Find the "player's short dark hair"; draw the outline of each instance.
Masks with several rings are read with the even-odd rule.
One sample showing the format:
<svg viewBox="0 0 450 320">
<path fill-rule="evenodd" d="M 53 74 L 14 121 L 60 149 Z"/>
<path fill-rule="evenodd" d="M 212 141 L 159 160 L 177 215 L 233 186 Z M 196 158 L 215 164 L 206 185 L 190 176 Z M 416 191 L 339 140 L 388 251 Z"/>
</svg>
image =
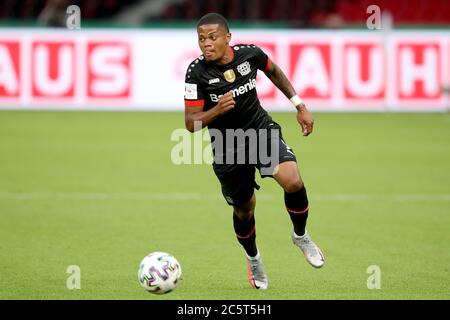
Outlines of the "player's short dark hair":
<svg viewBox="0 0 450 320">
<path fill-rule="evenodd" d="M 209 13 L 200 18 L 200 19 L 197 24 L 197 28 L 203 25 L 210 24 L 217 24 L 224 27 L 227 32 L 229 32 L 229 28 L 227 19 L 221 15 L 217 13 Z"/>
</svg>

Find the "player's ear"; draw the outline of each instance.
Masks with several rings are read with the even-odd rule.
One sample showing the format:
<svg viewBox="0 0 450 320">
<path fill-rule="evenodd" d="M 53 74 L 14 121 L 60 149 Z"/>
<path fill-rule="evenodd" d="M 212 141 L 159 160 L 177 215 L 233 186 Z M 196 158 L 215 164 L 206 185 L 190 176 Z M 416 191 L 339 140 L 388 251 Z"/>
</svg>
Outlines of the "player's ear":
<svg viewBox="0 0 450 320">
<path fill-rule="evenodd" d="M 227 42 L 227 44 L 229 44 L 231 40 L 232 36 L 232 35 L 229 31 L 226 36 Z"/>
</svg>

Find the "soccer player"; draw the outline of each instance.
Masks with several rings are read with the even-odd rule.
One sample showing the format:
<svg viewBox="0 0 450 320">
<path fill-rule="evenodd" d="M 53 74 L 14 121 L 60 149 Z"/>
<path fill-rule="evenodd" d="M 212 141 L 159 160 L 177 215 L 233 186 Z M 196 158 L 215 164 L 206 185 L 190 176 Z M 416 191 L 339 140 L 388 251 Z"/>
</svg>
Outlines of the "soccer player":
<svg viewBox="0 0 450 320">
<path fill-rule="evenodd" d="M 188 67 L 185 79 L 185 124 L 190 133 L 207 126 L 210 131 L 214 155 L 213 169 L 221 185 L 223 195 L 228 204 L 233 207 L 233 223 L 237 240 L 244 248 L 248 264 L 248 274 L 251 287 L 258 289 L 268 289 L 268 278 L 263 265 L 262 256 L 256 245 L 255 219 L 254 214 L 256 200 L 254 189 L 260 189 L 255 180 L 255 168 L 259 170 L 262 177 L 271 176 L 283 188 L 285 205 L 293 225 L 292 242 L 301 249 L 307 260 L 313 267 L 320 268 L 324 263 L 324 257 L 320 249 L 311 239 L 305 228 L 308 216 L 308 202 L 307 193 L 299 172 L 293 151 L 283 140 L 280 127 L 261 106 L 256 91 L 256 80 L 257 70 L 262 70 L 273 83 L 293 104 L 297 111 L 297 118 L 304 136 L 311 134 L 314 122 L 312 116 L 281 69 L 256 45 L 238 45 L 230 46 L 231 36 L 227 21 L 224 17 L 216 13 L 209 13 L 202 17 L 197 23 L 198 44 L 203 54 L 193 61 Z M 272 171 L 263 173 L 263 169 L 268 167 L 258 158 L 256 163 L 246 155 L 244 163 L 237 161 L 221 161 L 231 153 L 234 157 L 237 152 L 242 151 L 241 144 L 231 150 L 227 148 L 221 153 L 217 139 L 217 131 L 222 133 L 225 141 L 230 129 L 248 132 L 253 130 L 257 133 L 258 141 L 264 139 L 272 147 L 274 139 L 278 148 L 277 162 Z M 245 139 L 244 149 L 250 154 L 250 143 Z M 269 133 L 262 136 L 264 130 Z M 221 144 L 229 146 L 226 141 Z M 277 154 L 275 149 L 270 152 Z"/>
</svg>

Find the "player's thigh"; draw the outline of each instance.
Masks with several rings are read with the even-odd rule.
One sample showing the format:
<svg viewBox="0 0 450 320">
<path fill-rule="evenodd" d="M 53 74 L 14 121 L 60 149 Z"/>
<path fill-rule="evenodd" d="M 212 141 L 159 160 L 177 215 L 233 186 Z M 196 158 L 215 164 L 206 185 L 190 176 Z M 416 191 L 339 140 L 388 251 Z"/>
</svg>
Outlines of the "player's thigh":
<svg viewBox="0 0 450 320">
<path fill-rule="evenodd" d="M 255 188 L 259 188 L 255 181 L 255 167 L 243 165 L 241 166 L 238 165 L 230 171 L 223 171 L 224 167 L 215 167 L 215 173 L 221 184 L 222 194 L 229 205 L 240 208 L 248 208 L 248 203 L 253 197 Z"/>
<path fill-rule="evenodd" d="M 287 162 L 295 162 L 296 158 L 295 154 L 292 148 L 288 146 L 284 140 L 282 134 L 281 127 L 277 122 L 272 122 L 270 128 L 268 132 L 266 141 L 259 141 L 259 143 L 265 142 L 266 144 L 265 150 L 269 152 L 264 158 L 264 162 L 261 154 L 259 154 L 258 168 L 262 177 L 272 177 L 276 174 L 280 167 L 280 164 Z M 283 169 L 286 166 L 282 166 Z M 269 161 L 267 164 L 267 159 Z"/>
<path fill-rule="evenodd" d="M 295 192 L 301 189 L 303 183 L 296 161 L 287 161 L 281 163 L 277 165 L 274 172 L 273 177 L 283 189 L 287 192 Z"/>
</svg>

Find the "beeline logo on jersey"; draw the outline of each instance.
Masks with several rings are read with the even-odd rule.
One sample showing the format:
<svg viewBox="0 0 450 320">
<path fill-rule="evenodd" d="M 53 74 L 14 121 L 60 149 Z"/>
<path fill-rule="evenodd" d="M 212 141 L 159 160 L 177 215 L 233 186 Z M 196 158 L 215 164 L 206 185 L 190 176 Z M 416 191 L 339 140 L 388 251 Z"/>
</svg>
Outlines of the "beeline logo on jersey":
<svg viewBox="0 0 450 320">
<path fill-rule="evenodd" d="M 232 90 L 233 98 L 237 97 L 238 96 L 256 88 L 256 79 L 250 79 L 248 82 L 241 86 Z M 223 95 L 210 94 L 211 101 L 214 102 L 218 102 L 219 100 Z"/>
</svg>

